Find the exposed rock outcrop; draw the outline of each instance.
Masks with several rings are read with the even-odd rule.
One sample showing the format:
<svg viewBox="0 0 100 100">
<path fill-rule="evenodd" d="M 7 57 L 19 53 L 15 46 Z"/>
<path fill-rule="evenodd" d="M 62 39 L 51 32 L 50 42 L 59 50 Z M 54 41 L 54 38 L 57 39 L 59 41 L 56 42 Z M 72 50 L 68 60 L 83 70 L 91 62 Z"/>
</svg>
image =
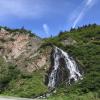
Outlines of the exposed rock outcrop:
<svg viewBox="0 0 100 100">
<path fill-rule="evenodd" d="M 36 70 L 43 69 L 44 67 L 44 69 L 48 68 L 50 64 L 48 63 L 50 63 L 49 59 L 50 57 L 51 47 L 48 47 L 42 50 L 41 46 L 43 41 L 42 40 L 42 39 L 36 36 L 30 36 L 30 35 L 27 31 L 26 33 L 23 31 L 19 32 L 21 31 L 7 31 L 6 29 L 2 28 L 1 27 L 0 34 L 0 56 L 4 56 L 2 57 L 4 58 L 6 62 L 12 62 L 17 65 L 18 65 L 18 68 L 24 73 L 31 73 Z"/>
<path fill-rule="evenodd" d="M 61 43 L 65 46 L 69 45 L 73 45 L 77 43 L 76 41 L 71 38 L 68 37 L 68 38 L 61 41 Z"/>
</svg>

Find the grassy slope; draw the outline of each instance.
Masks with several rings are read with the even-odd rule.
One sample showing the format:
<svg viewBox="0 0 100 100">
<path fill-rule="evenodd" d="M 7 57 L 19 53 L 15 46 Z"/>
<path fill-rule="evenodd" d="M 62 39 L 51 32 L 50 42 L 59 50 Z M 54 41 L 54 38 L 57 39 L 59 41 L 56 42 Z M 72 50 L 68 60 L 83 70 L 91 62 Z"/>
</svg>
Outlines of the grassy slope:
<svg viewBox="0 0 100 100">
<path fill-rule="evenodd" d="M 74 29 L 69 32 L 63 32 L 58 36 L 54 38 L 51 38 L 45 41 L 48 43 L 49 42 L 54 44 L 60 47 L 71 54 L 80 64 L 83 67 L 84 71 L 84 79 L 81 81 L 77 83 L 72 85 L 73 86 L 68 86 L 62 85 L 57 89 L 58 91 L 54 98 L 51 99 L 54 100 L 60 100 L 65 98 L 65 100 L 87 100 L 91 99 L 92 100 L 96 100 L 97 97 L 94 96 L 95 92 L 100 98 L 100 39 L 100 26 L 92 25 L 93 26 L 88 25 L 90 26 L 80 28 L 78 29 Z M 63 40 L 68 38 L 69 37 L 70 37 L 74 39 L 74 40 L 78 42 L 74 45 L 69 46 L 65 46 L 60 42 Z M 63 97 L 60 96 L 62 95 Z"/>
<path fill-rule="evenodd" d="M 85 73 L 84 76 L 84 80 L 83 80 L 78 83 L 71 85 L 73 86 L 68 86 L 62 85 L 57 89 L 57 93 L 53 95 L 53 96 L 48 99 L 53 100 L 92 100 L 99 100 L 100 95 L 100 72 L 99 74 L 100 70 L 99 64 L 100 65 L 99 61 L 100 57 L 99 52 L 100 54 L 100 40 L 99 42 L 100 36 L 100 26 L 98 26 L 92 25 L 94 26 L 89 26 L 84 28 L 80 28 L 76 30 L 71 30 L 71 32 L 62 32 L 59 36 L 52 38 L 46 39 L 46 42 L 44 43 L 52 43 L 63 49 L 68 52 L 75 57 L 83 68 Z M 42 93 L 47 91 L 47 87 L 43 84 L 43 80 L 44 74 L 45 74 L 43 70 L 39 70 L 41 71 L 35 72 L 31 76 L 23 75 L 20 73 L 13 78 L 10 78 L 10 81 L 4 82 L 4 84 L 7 83 L 6 88 L 5 87 L 3 91 L 1 91 L 1 94 L 5 95 L 9 95 L 25 97 L 30 97 L 35 96 Z M 77 42 L 75 45 L 67 46 L 62 45 L 61 41 L 69 37 L 70 37 L 77 41 Z M 9 77 L 14 75 L 14 73 L 9 73 L 11 74 Z M 13 70 L 15 71 L 14 68 Z M 99 99 L 96 99 L 97 98 Z"/>
<path fill-rule="evenodd" d="M 56 96 L 51 96 L 53 97 L 48 98 L 48 100 L 100 100 L 100 97 L 99 99 L 98 94 L 90 92 L 90 93 L 85 94 L 81 95 L 74 94 L 66 95 L 61 94 Z"/>
<path fill-rule="evenodd" d="M 9 63 L 5 62 L 3 58 L 4 57 L 0 57 L 0 95 L 16 96 L 25 97 L 33 97 L 41 94 L 42 93 L 43 93 L 47 91 L 47 86 L 44 85 L 44 79 L 43 81 L 45 74 L 44 76 L 45 72 L 42 69 L 38 71 L 33 72 L 31 75 L 29 75 L 26 73 L 24 74 L 19 71 L 21 70 L 18 70 L 16 65 Z M 33 37 L 37 37 L 36 35 L 31 33 L 31 31 L 29 31 L 23 28 L 19 29 L 12 29 L 5 27 L 1 27 L 0 25 L 0 29 L 3 28 L 9 32 L 15 34 L 29 34 L 29 36 Z"/>
<path fill-rule="evenodd" d="M 23 76 L 11 81 L 10 82 L 8 85 L 9 86 L 3 93 L 3 95 L 17 96 L 24 97 L 33 97 L 38 95 L 47 91 L 47 89 L 45 85 L 43 83 L 43 76 L 44 72 L 41 70 L 42 71 L 34 72 L 33 73 L 31 76 Z"/>
<path fill-rule="evenodd" d="M 38 71 L 33 72 L 32 75 L 24 74 L 20 73 L 20 72 L 14 64 L 10 64 L 9 62 L 9 64 L 4 61 L 2 57 L 0 57 L 0 94 L 3 95 L 13 96 L 26 97 L 33 97 L 41 94 L 47 91 L 47 87 L 44 84 L 43 76 L 44 78 L 45 74 L 44 76 L 45 72 L 42 69 Z"/>
</svg>

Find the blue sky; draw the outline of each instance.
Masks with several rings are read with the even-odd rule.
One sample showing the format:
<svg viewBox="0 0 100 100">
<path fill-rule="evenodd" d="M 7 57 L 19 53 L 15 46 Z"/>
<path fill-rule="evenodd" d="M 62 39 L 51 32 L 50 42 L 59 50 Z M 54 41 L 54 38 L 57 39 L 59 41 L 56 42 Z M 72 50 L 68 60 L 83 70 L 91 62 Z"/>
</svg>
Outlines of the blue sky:
<svg viewBox="0 0 100 100">
<path fill-rule="evenodd" d="M 68 30 L 72 27 L 75 28 L 73 27 L 81 26 L 85 24 L 94 23 L 100 24 L 100 0 L 0 0 L 0 25 L 3 26 L 7 26 L 11 28 L 20 28 L 23 26 L 27 29 L 28 29 L 37 34 L 38 36 L 43 37 L 48 37 L 52 35 L 54 36 L 58 34 L 60 30 L 61 31 Z"/>
</svg>

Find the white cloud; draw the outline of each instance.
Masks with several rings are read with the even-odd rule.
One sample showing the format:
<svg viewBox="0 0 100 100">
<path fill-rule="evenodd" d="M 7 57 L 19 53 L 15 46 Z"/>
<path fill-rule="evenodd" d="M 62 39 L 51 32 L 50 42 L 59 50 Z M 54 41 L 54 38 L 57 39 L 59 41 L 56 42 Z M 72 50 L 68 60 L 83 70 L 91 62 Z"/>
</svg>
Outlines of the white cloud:
<svg viewBox="0 0 100 100">
<path fill-rule="evenodd" d="M 47 37 L 48 35 L 49 37 L 49 28 L 47 24 L 43 24 L 43 29 Z"/>
<path fill-rule="evenodd" d="M 73 22 L 72 28 L 73 27 L 74 28 L 77 24 L 80 20 L 81 22 L 81 20 L 89 9 L 95 4 L 96 0 L 84 0 L 80 6 L 78 6 L 78 9 L 77 7 L 75 11 L 74 11 L 70 17 L 72 18 L 68 19 L 72 22 Z"/>
<path fill-rule="evenodd" d="M 21 19 L 25 18 L 29 18 L 27 19 L 32 18 L 32 19 L 37 18 L 45 17 L 49 15 L 50 15 L 50 16 L 59 14 L 60 15 L 65 13 L 65 9 L 67 5 L 69 8 L 70 3 L 69 5 L 69 1 L 63 0 L 64 1 L 60 0 L 0 0 L 0 20 L 5 19 L 8 17 L 12 18 L 11 17 L 23 18 Z"/>
<path fill-rule="evenodd" d="M 94 0 L 87 0 L 86 5 L 90 5 L 93 1 Z"/>
<path fill-rule="evenodd" d="M 72 28 L 74 28 L 79 21 L 83 18 L 85 11 L 85 9 L 82 9 L 82 10 L 78 16 L 74 21 Z"/>
<path fill-rule="evenodd" d="M 4 17 L 7 16 L 16 16 L 22 18 L 35 18 L 43 16 L 46 12 L 47 11 L 47 7 L 44 1 L 43 3 L 41 0 L 0 0 L 0 16 Z"/>
</svg>

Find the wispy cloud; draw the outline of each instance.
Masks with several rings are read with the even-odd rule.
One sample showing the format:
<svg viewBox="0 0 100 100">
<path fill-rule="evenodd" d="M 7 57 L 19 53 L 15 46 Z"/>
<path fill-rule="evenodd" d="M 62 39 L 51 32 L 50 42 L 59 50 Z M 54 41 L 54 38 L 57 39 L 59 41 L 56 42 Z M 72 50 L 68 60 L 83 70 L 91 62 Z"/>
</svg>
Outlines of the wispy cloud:
<svg viewBox="0 0 100 100">
<path fill-rule="evenodd" d="M 47 2 L 43 2 L 40 0 L 0 0 L 0 16 L 4 17 L 7 16 L 14 16 L 22 18 L 37 18 L 42 16 L 46 13 L 47 9 L 47 7 L 45 3 Z"/>
<path fill-rule="evenodd" d="M 27 19 L 31 18 L 35 19 L 33 18 L 40 18 L 44 16 L 46 16 L 46 13 L 48 16 L 48 12 L 50 15 L 50 13 L 54 14 L 58 13 L 56 14 L 60 14 L 64 11 L 63 10 L 62 8 L 70 4 L 67 3 L 69 2 L 65 2 L 61 0 L 58 1 L 58 4 L 56 4 L 56 1 L 58 0 L 0 0 L 0 19 L 1 17 L 3 18 L 7 18 L 4 16 L 8 16 L 6 17 L 11 16 L 9 17 L 13 16 L 19 18 L 29 18 Z"/>
<path fill-rule="evenodd" d="M 70 17 L 71 17 L 70 19 L 71 23 L 72 21 L 73 23 L 72 27 L 74 28 L 77 24 L 80 20 L 81 21 L 84 16 L 89 9 L 94 5 L 97 0 L 84 0 L 80 6 L 79 5 L 77 9 L 76 7 L 76 9 Z"/>
<path fill-rule="evenodd" d="M 87 0 L 86 5 L 89 5 L 93 3 L 93 0 Z"/>
<path fill-rule="evenodd" d="M 49 32 L 49 28 L 47 24 L 43 24 L 43 29 L 47 37 L 50 36 Z"/>
</svg>

